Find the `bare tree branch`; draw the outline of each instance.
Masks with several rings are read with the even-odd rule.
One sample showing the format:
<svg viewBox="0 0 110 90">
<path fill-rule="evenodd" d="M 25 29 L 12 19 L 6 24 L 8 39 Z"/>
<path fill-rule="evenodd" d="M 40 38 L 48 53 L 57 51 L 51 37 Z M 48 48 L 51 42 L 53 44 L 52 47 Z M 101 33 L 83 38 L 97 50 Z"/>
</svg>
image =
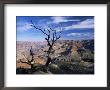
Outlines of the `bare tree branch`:
<svg viewBox="0 0 110 90">
<path fill-rule="evenodd" d="M 31 61 L 30 62 L 30 63 L 34 61 L 34 54 L 32 48 L 32 47 L 31 45 L 30 54 L 32 57 Z"/>
<path fill-rule="evenodd" d="M 33 22 L 31 21 L 32 22 L 32 26 L 37 30 L 37 29 L 41 31 L 41 32 L 47 36 L 45 39 L 46 40 L 49 47 L 47 53 L 47 59 L 46 66 L 48 66 L 51 61 L 51 59 L 50 55 L 54 53 L 52 53 L 53 51 L 53 46 L 58 39 L 60 39 L 61 36 L 59 35 L 57 35 L 57 31 L 52 29 L 52 28 L 48 26 L 48 28 L 43 30 L 35 26 Z M 47 29 L 48 33 L 46 31 Z"/>
<path fill-rule="evenodd" d="M 34 68 L 34 64 L 32 63 L 34 60 L 34 54 L 32 49 L 32 45 L 30 51 L 30 53 L 31 59 L 27 59 L 29 58 L 25 56 L 25 54 L 22 55 L 25 57 L 26 61 L 22 61 L 20 58 L 20 61 L 21 63 L 25 63 L 31 66 L 31 70 L 32 69 Z"/>
<path fill-rule="evenodd" d="M 50 27 L 48 25 L 48 27 L 51 31 L 55 31 Z"/>
<path fill-rule="evenodd" d="M 32 25 L 30 26 L 33 26 L 37 31 L 37 29 L 41 31 L 43 32 L 41 33 L 43 33 L 48 36 L 49 35 L 45 32 L 46 31 L 36 27 L 32 21 L 31 19 L 31 21 Z"/>
<path fill-rule="evenodd" d="M 24 53 L 23 55 L 28 62 L 29 60 L 25 55 Z"/>
<path fill-rule="evenodd" d="M 25 61 L 25 62 L 20 59 L 20 62 L 23 63 L 29 64 L 29 63 Z"/>
</svg>

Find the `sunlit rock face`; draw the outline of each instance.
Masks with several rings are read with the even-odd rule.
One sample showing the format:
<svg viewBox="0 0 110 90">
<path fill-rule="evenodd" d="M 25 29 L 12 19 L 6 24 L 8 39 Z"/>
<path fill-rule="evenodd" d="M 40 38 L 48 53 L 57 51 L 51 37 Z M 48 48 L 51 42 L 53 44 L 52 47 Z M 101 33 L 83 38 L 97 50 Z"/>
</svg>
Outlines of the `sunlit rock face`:
<svg viewBox="0 0 110 90">
<path fill-rule="evenodd" d="M 61 40 L 57 41 L 53 47 L 52 54 L 51 52 L 51 57 L 53 61 L 51 62 L 55 63 L 59 61 L 79 61 L 94 62 L 94 40 L 79 40 L 81 41 L 77 40 L 78 41 L 70 40 Z M 32 58 L 29 55 L 29 51 L 31 46 L 32 46 L 34 54 L 34 62 L 32 63 L 40 64 L 44 65 L 46 63 L 47 57 L 46 58 L 47 54 L 47 51 L 49 47 L 48 46 L 46 42 L 45 41 L 43 42 L 31 42 L 17 41 L 17 59 L 16 57 L 17 63 L 17 67 L 29 68 L 28 67 L 30 66 L 24 63 L 19 63 L 20 58 L 21 59 L 25 61 L 26 61 L 26 57 L 30 59 Z M 24 56 L 25 54 L 25 58 Z"/>
</svg>

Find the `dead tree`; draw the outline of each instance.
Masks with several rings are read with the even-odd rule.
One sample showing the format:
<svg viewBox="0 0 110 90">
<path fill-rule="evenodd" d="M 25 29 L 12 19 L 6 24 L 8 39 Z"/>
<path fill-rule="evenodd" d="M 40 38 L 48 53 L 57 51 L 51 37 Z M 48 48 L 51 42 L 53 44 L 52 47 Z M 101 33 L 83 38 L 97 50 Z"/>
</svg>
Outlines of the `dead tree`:
<svg viewBox="0 0 110 90">
<path fill-rule="evenodd" d="M 22 63 L 25 63 L 31 66 L 31 69 L 34 69 L 34 54 L 32 49 L 32 45 L 30 51 L 31 60 L 30 58 L 29 60 L 29 58 L 25 56 L 25 54 L 22 55 L 25 57 L 26 61 L 22 61 L 20 58 L 20 62 Z"/>
<path fill-rule="evenodd" d="M 49 27 L 45 29 L 38 28 L 31 20 L 32 25 L 30 25 L 36 29 L 36 30 L 40 30 L 46 37 L 45 39 L 47 42 L 47 44 L 49 47 L 47 51 L 47 61 L 45 65 L 47 68 L 49 64 L 52 60 L 51 57 L 51 53 L 52 55 L 54 52 L 54 51 L 53 47 L 57 40 L 60 39 L 61 35 L 58 35 L 56 30 L 53 30 L 53 29 Z M 61 32 L 60 31 L 60 33 L 61 33 Z"/>
</svg>

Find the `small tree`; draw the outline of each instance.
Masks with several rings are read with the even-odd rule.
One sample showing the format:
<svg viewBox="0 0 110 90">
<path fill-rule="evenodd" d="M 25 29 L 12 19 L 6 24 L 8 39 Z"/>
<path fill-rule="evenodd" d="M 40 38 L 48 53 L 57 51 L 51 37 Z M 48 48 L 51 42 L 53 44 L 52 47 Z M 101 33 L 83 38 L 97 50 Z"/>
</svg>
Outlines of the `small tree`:
<svg viewBox="0 0 110 90">
<path fill-rule="evenodd" d="M 47 43 L 47 44 L 49 47 L 47 51 L 46 50 L 47 54 L 47 61 L 45 65 L 47 68 L 49 64 L 52 60 L 51 57 L 51 53 L 52 55 L 54 52 L 54 51 L 53 47 L 57 40 L 60 39 L 61 35 L 58 35 L 56 30 L 53 30 L 53 29 L 49 27 L 43 30 L 44 29 L 38 28 L 31 20 L 32 25 L 30 25 L 36 29 L 36 30 L 40 30 L 44 35 L 46 35 L 45 41 L 46 39 Z M 61 32 L 60 31 L 60 33 L 61 33 Z"/>
<path fill-rule="evenodd" d="M 22 63 L 25 63 L 31 66 L 31 69 L 34 69 L 34 54 L 32 49 L 32 45 L 30 51 L 30 53 L 31 59 L 27 58 L 24 53 L 23 56 L 25 57 L 26 61 L 22 61 L 20 58 L 20 62 Z"/>
</svg>

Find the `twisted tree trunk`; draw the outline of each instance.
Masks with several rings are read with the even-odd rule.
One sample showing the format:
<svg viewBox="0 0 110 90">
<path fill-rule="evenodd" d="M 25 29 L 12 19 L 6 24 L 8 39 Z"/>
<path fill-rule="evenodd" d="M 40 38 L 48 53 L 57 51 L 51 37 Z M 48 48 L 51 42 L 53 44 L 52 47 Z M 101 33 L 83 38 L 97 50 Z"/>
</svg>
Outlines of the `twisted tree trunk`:
<svg viewBox="0 0 110 90">
<path fill-rule="evenodd" d="M 50 62 L 51 62 L 51 58 L 49 56 L 45 65 L 47 68 Z"/>
<path fill-rule="evenodd" d="M 49 45 L 49 48 L 47 52 L 48 56 L 47 54 L 47 61 L 45 65 L 47 68 L 48 66 L 51 61 L 51 57 L 50 56 L 52 49 L 52 45 Z"/>
</svg>

